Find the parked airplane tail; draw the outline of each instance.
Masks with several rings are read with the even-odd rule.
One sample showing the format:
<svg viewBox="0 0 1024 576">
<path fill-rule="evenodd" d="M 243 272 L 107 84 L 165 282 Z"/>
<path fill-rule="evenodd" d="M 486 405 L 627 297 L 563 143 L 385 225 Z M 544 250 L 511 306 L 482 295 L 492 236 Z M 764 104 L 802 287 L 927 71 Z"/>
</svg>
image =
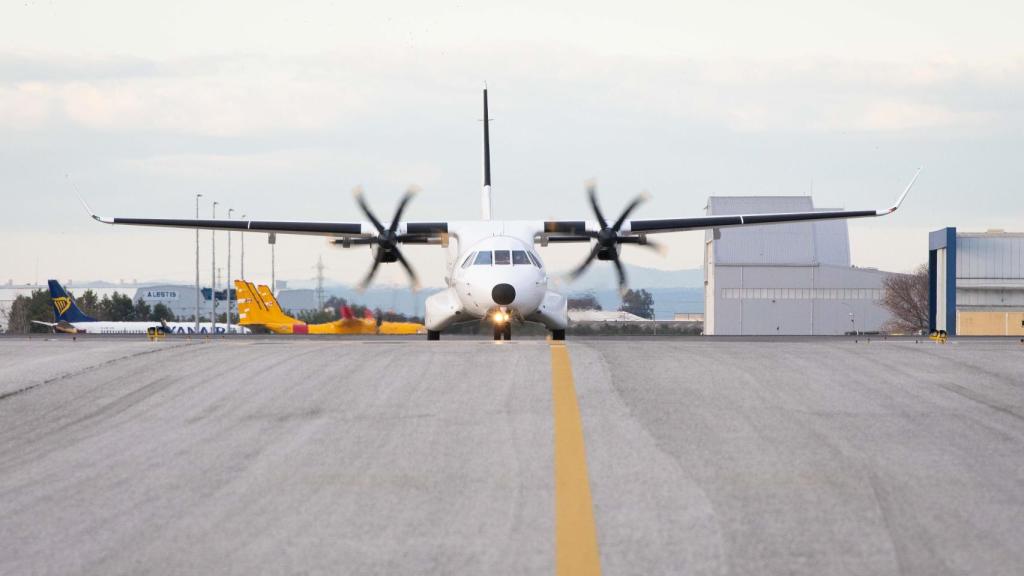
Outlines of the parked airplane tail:
<svg viewBox="0 0 1024 576">
<path fill-rule="evenodd" d="M 254 283 L 241 280 L 236 280 L 235 282 L 240 322 L 243 325 L 287 323 L 297 323 L 298 321 L 284 314 L 273 295 L 265 286 L 256 287 Z"/>
<path fill-rule="evenodd" d="M 96 320 L 82 312 L 77 306 L 72 297 L 57 280 L 49 279 L 48 283 L 54 314 L 55 322 L 94 322 Z"/>
<path fill-rule="evenodd" d="M 280 305 L 270 288 L 266 285 L 259 285 L 256 290 L 267 313 L 276 318 L 291 322 L 300 322 L 300 321 L 286 315 Z"/>
</svg>

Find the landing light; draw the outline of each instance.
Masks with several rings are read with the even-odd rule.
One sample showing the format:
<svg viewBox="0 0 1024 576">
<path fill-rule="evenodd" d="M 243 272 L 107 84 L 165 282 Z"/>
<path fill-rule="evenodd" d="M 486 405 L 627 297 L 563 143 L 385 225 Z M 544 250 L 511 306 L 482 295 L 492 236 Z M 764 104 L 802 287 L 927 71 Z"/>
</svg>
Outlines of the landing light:
<svg viewBox="0 0 1024 576">
<path fill-rule="evenodd" d="M 495 312 L 493 316 L 494 323 L 503 323 L 508 320 L 508 316 L 501 312 Z"/>
</svg>

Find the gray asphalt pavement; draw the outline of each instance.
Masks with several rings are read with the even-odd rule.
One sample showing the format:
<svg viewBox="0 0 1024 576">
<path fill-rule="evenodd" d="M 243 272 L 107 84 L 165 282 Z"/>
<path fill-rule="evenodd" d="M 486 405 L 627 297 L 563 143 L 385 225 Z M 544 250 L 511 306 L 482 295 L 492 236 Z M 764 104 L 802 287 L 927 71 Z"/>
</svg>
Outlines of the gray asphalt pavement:
<svg viewBox="0 0 1024 576">
<path fill-rule="evenodd" d="M 538 340 L 501 343 L 479 340 L 240 338 L 207 342 L 170 339 L 160 343 L 114 338 L 4 339 L 0 339 L 0 574 L 304 574 L 547 574 L 555 571 L 555 510 L 551 356 L 548 343 Z M 954 341 L 945 345 L 915 341 L 651 339 L 570 340 L 569 349 L 582 421 L 600 560 L 604 574 L 1024 574 L 1024 345 L 1012 340 Z"/>
</svg>

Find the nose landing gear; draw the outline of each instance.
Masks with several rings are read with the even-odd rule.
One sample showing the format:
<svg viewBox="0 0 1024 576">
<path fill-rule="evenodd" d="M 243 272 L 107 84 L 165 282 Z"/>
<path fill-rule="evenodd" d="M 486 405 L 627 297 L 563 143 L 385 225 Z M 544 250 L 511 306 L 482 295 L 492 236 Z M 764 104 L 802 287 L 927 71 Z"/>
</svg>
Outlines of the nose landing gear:
<svg viewBox="0 0 1024 576">
<path fill-rule="evenodd" d="M 496 341 L 504 340 L 509 341 L 512 339 L 511 322 L 506 321 L 502 323 L 495 323 L 493 326 L 493 339 Z"/>
</svg>

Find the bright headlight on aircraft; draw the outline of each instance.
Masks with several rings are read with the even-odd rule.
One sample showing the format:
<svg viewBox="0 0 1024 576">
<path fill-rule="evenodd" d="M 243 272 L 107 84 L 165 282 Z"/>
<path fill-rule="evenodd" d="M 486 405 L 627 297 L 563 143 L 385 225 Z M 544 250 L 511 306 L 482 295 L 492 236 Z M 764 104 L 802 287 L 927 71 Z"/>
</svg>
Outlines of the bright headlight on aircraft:
<svg viewBox="0 0 1024 576">
<path fill-rule="evenodd" d="M 502 323 L 506 321 L 508 319 L 506 315 L 499 311 L 500 312 L 495 312 L 493 319 L 496 323 Z"/>
</svg>

